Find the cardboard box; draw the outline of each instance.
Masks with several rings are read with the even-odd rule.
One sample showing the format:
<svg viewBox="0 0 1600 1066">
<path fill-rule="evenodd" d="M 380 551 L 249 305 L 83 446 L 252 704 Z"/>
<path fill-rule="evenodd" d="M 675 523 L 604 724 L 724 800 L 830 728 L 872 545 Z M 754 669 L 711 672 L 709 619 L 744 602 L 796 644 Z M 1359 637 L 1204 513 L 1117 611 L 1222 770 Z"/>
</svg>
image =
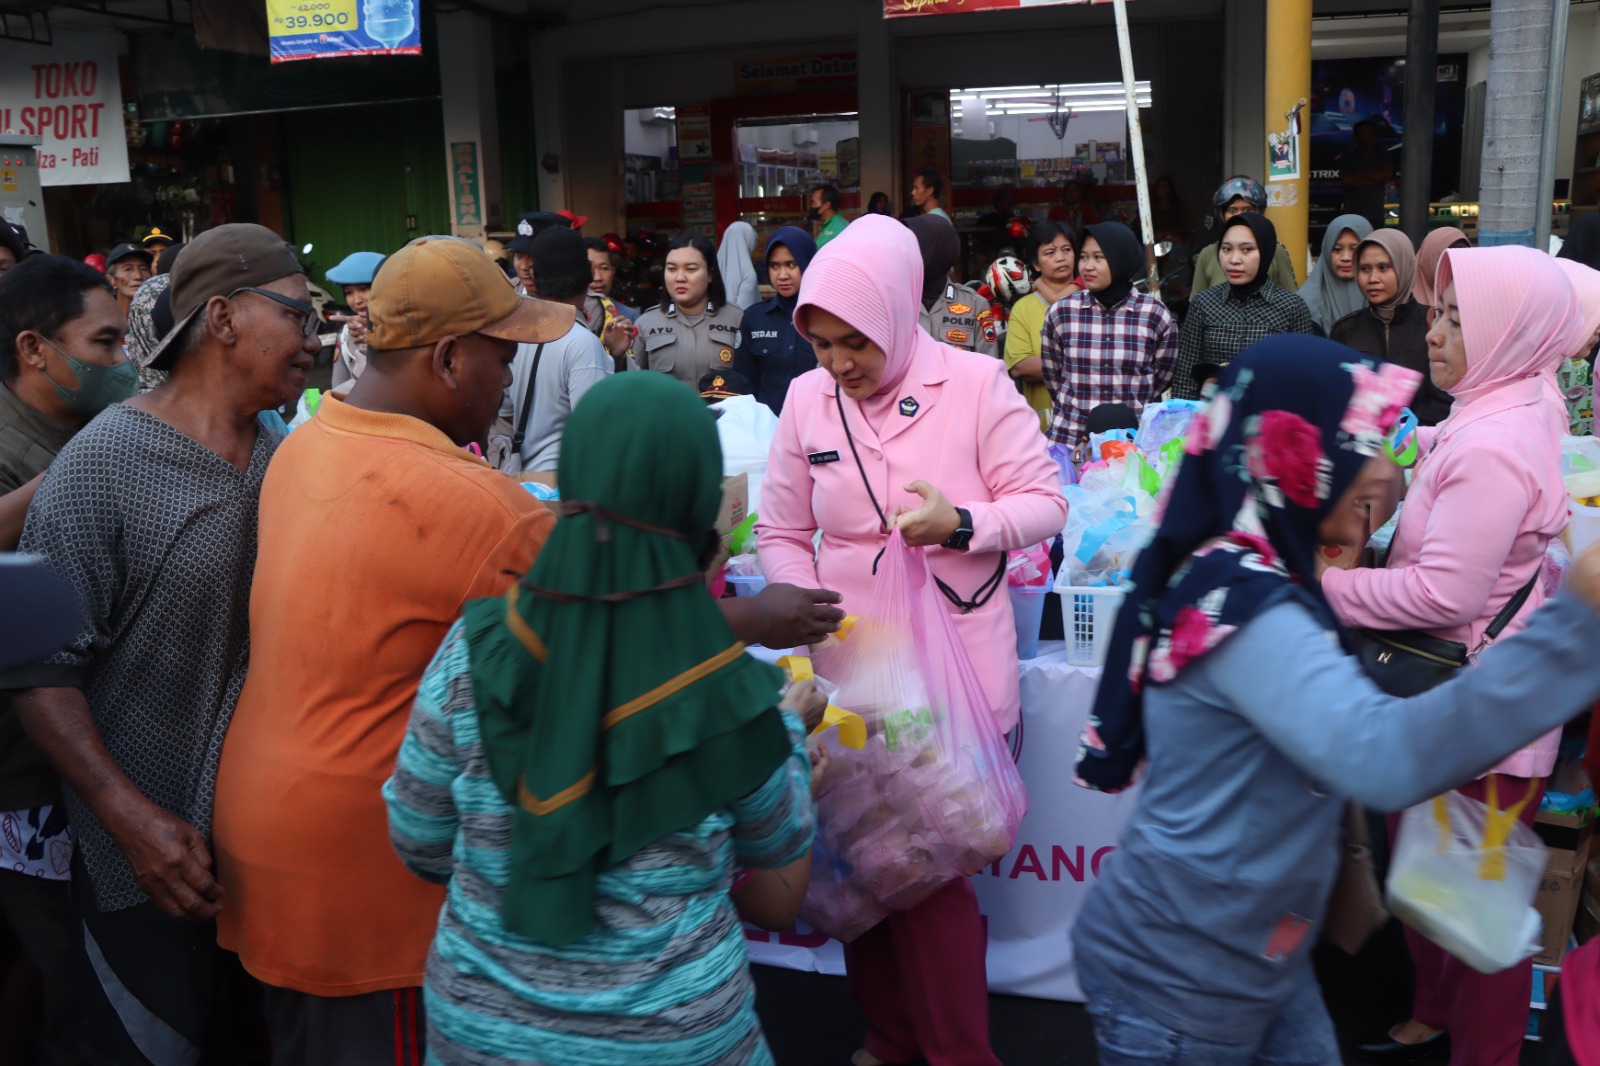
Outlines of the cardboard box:
<svg viewBox="0 0 1600 1066">
<path fill-rule="evenodd" d="M 1534 902 L 1543 922 L 1542 949 L 1535 957 L 1536 964 L 1559 965 L 1571 943 L 1586 875 L 1594 826 L 1589 811 L 1576 814 L 1560 814 L 1541 812 L 1536 816 L 1535 829 L 1550 849 Z"/>
<path fill-rule="evenodd" d="M 1579 943 L 1583 945 L 1600 933 L 1600 857 L 1591 857 L 1586 870 L 1574 932 Z"/>
<path fill-rule="evenodd" d="M 1592 808 L 1573 813 L 1562 813 L 1538 811 L 1532 829 L 1552 851 L 1567 852 L 1569 861 L 1574 859 L 1592 835 L 1595 827 Z M 1580 870 L 1586 861 L 1573 863 Z"/>
<path fill-rule="evenodd" d="M 741 473 L 723 479 L 723 498 L 716 525 L 717 532 L 725 539 L 730 536 L 734 528 L 744 521 L 748 515 L 749 501 L 748 474 Z"/>
</svg>

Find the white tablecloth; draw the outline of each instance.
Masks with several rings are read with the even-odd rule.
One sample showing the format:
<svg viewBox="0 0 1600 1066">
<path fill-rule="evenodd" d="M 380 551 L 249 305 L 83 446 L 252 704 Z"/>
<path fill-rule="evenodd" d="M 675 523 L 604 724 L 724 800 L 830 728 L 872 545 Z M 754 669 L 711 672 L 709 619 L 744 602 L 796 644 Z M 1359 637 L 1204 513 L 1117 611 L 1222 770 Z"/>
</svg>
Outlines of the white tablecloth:
<svg viewBox="0 0 1600 1066">
<path fill-rule="evenodd" d="M 1046 642 L 1036 659 L 1021 663 L 1021 721 L 1013 742 L 1031 805 L 1012 853 L 973 879 L 989 934 L 988 975 L 992 991 L 1056 1000 L 1083 1001 L 1073 966 L 1069 932 L 1105 855 L 1112 850 L 1134 804 L 1134 790 L 1111 796 L 1085 790 L 1071 783 L 1077 747 L 1099 679 L 1100 669 L 1069 666 L 1061 642 Z M 840 944 L 803 928 L 777 935 L 746 927 L 751 961 L 830 974 L 844 973 Z"/>
</svg>

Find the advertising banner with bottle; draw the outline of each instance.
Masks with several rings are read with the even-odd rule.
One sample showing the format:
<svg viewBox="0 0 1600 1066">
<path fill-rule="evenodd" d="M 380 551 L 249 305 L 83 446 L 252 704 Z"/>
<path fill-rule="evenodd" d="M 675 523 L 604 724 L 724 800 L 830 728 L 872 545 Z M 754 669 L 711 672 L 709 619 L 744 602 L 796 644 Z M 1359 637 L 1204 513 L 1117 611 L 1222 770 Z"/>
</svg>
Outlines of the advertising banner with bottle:
<svg viewBox="0 0 1600 1066">
<path fill-rule="evenodd" d="M 418 17 L 418 0 L 267 0 L 266 4 L 272 63 L 307 59 L 371 55 L 420 55 L 422 50 Z"/>
</svg>

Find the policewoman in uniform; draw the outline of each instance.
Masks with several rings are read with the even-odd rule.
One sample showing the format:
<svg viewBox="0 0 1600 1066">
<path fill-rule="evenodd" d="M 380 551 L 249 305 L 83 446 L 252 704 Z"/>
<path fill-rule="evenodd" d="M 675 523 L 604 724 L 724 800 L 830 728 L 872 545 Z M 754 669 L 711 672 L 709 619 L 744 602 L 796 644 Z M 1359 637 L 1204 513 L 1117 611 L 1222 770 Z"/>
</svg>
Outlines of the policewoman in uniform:
<svg viewBox="0 0 1600 1066">
<path fill-rule="evenodd" d="M 1019 680 L 1015 625 L 1005 582 L 1006 551 L 1038 543 L 1062 530 L 1067 508 L 1037 420 L 997 359 L 973 359 L 931 337 L 918 326 L 923 264 L 914 235 L 892 218 L 866 214 L 820 250 L 803 276 L 794 322 L 816 351 L 821 366 L 797 378 L 790 387 L 770 453 L 757 528 L 767 580 L 836 589 L 846 611 L 862 611 L 889 525 L 897 524 L 908 544 L 926 547 L 928 560 L 1002 732 L 1019 721 Z M 868 1022 L 867 1041 L 854 1060 L 857 1066 L 925 1060 L 932 1066 L 999 1066 L 989 1043 L 984 932 L 970 882 L 958 877 L 912 909 L 894 914 L 844 948 L 850 986 Z M 821 652 L 816 669 L 827 676 L 827 652 Z"/>
<path fill-rule="evenodd" d="M 948 276 L 960 254 L 959 234 L 947 219 L 934 214 L 925 214 L 904 222 L 916 238 L 923 264 L 921 303 L 921 326 L 935 339 L 950 346 L 998 358 L 1001 354 L 998 327 L 988 300 L 969 287 L 949 281 Z"/>
<path fill-rule="evenodd" d="M 727 303 L 712 241 L 701 235 L 681 234 L 669 244 L 664 271 L 664 292 L 660 306 L 641 313 L 630 352 L 638 368 L 666 372 L 694 388 L 709 370 L 730 371 L 741 339 L 742 310 Z"/>
<path fill-rule="evenodd" d="M 769 240 L 766 249 L 768 276 L 776 295 L 745 309 L 742 327 L 742 343 L 735 352 L 734 369 L 750 386 L 750 392 L 776 414 L 781 414 L 783 403 L 793 379 L 817 367 L 817 359 L 809 343 L 795 329 L 792 318 L 805 270 L 817 252 L 817 244 L 809 234 L 797 227 L 780 227 Z"/>
</svg>

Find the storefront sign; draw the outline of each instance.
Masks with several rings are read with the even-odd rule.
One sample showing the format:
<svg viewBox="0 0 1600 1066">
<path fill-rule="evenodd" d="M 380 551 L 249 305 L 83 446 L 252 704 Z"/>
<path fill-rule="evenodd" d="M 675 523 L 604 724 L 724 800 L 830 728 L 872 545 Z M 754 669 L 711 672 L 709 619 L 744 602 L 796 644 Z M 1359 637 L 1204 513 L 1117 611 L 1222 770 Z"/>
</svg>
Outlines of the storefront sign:
<svg viewBox="0 0 1600 1066">
<path fill-rule="evenodd" d="M 471 141 L 451 143 L 452 186 L 455 226 L 459 228 L 481 227 L 483 223 L 480 190 L 480 181 L 477 144 Z"/>
<path fill-rule="evenodd" d="M 128 182 L 129 172 L 115 38 L 110 34 L 75 35 L 57 32 L 51 47 L 0 41 L 0 132 L 40 138 L 38 162 L 42 186 Z"/>
<path fill-rule="evenodd" d="M 770 57 L 752 60 L 740 60 L 735 63 L 735 91 L 739 95 L 797 91 L 809 88 L 854 86 L 857 78 L 857 57 L 853 54 L 826 54 L 822 55 Z M 900 0 L 886 0 L 892 4 Z"/>
<path fill-rule="evenodd" d="M 272 62 L 347 56 L 421 54 L 421 47 L 417 0 L 266 0 L 267 18 Z"/>
<path fill-rule="evenodd" d="M 1008 10 L 1043 6 L 1049 6 L 1093 4 L 1109 4 L 1113 0 L 884 0 L 885 18 L 930 15 L 954 14 L 977 11 Z"/>
</svg>

